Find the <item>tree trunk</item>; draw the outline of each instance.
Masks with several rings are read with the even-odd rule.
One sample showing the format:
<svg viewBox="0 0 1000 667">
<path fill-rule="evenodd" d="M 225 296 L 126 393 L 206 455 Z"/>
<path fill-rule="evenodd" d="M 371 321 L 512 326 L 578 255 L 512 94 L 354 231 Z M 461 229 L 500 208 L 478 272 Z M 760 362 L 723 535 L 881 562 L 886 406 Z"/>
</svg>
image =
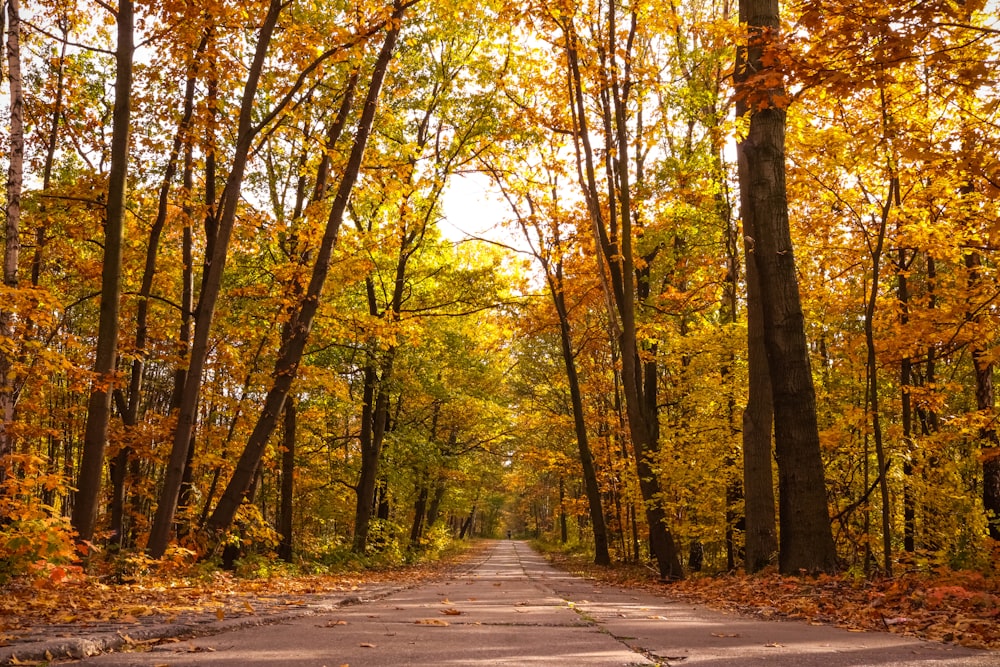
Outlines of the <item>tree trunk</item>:
<svg viewBox="0 0 1000 667">
<path fill-rule="evenodd" d="M 84 438 L 72 523 L 80 540 L 88 541 L 93 538 L 101 488 L 114 382 L 119 324 L 123 240 L 128 164 L 133 58 L 133 0 L 120 0 L 117 13 L 116 79 L 112 127 L 111 163 L 108 180 L 101 295 L 96 356 L 93 371 L 95 376 L 89 397 Z"/>
<path fill-rule="evenodd" d="M 409 539 L 410 548 L 417 548 L 423 533 L 425 519 L 429 497 L 429 491 L 426 483 L 421 483 L 415 500 L 413 509 L 414 513 Z"/>
<path fill-rule="evenodd" d="M 567 376 L 573 413 L 574 427 L 587 497 L 595 550 L 594 562 L 598 565 L 611 565 L 607 529 L 595 462 L 591 451 L 585 418 L 580 382 L 576 367 L 564 294 L 561 286 L 556 291 L 556 287 L 550 286 L 551 295 L 556 302 L 556 309 L 559 317 L 561 349 Z M 561 285 L 561 262 L 557 269 L 557 279 Z"/>
<path fill-rule="evenodd" d="M 56 73 L 56 94 L 50 119 L 49 132 L 46 143 L 46 151 L 42 179 L 42 190 L 47 191 L 51 185 L 51 178 L 57 152 L 60 121 L 62 117 L 66 87 L 66 68 L 69 22 L 68 18 L 62 16 L 59 20 L 59 27 L 61 35 L 60 48 Z M 35 232 L 35 246 L 32 257 L 31 268 L 31 283 L 35 288 L 39 285 L 42 272 L 44 248 L 48 240 L 48 225 L 45 214 L 46 210 L 44 202 L 39 202 L 40 220 Z"/>
<path fill-rule="evenodd" d="M 564 28 L 570 84 L 570 101 L 575 120 L 580 178 L 600 257 L 599 266 L 611 318 L 617 331 L 617 343 L 621 349 L 622 377 L 626 411 L 650 536 L 650 546 L 662 579 L 676 579 L 684 577 L 678 550 L 668 526 L 661 502 L 661 488 L 653 460 L 659 445 L 655 350 L 647 354 L 647 363 L 641 361 L 635 314 L 636 299 L 635 266 L 632 249 L 632 225 L 628 170 L 630 145 L 621 90 L 614 82 L 607 84 L 615 101 L 614 118 L 605 117 L 605 137 L 608 144 L 609 208 L 610 224 L 606 224 L 598 189 L 594 167 L 594 153 L 590 141 L 577 47 L 577 35 L 570 21 Z M 610 130 L 613 124 L 617 141 Z M 610 157 L 613 152 L 616 157 L 612 164 Z M 615 15 L 612 7 L 608 16 Z"/>
<path fill-rule="evenodd" d="M 213 233 L 207 234 L 206 256 L 210 258 L 202 283 L 195 319 L 195 330 L 189 358 L 188 372 L 170 454 L 156 512 L 150 531 L 148 550 L 153 559 L 162 557 L 168 545 L 189 449 L 194 430 L 201 385 L 210 346 L 209 338 L 216 305 L 221 290 L 223 274 L 247 161 L 253 139 L 259 129 L 253 126 L 253 108 L 269 45 L 284 3 L 280 0 L 270 0 L 268 11 L 258 35 L 256 48 L 241 100 L 236 143 L 230 174 L 223 192 L 223 201 L 218 219 L 212 221 Z"/>
<path fill-rule="evenodd" d="M 157 213 L 149 232 L 145 261 L 138 298 L 134 347 L 134 356 L 131 366 L 127 397 L 121 417 L 127 433 L 138 426 L 148 334 L 149 303 L 156 271 L 156 264 L 160 239 L 168 217 L 170 194 L 182 148 L 188 140 L 191 121 L 193 115 L 197 65 L 208 44 L 209 36 L 206 32 L 196 50 L 187 77 L 181 115 L 175 134 L 158 194 Z M 132 448 L 125 445 L 115 459 L 112 466 L 111 534 L 114 542 L 121 543 L 125 513 L 125 486 L 127 477 L 125 473 Z"/>
<path fill-rule="evenodd" d="M 554 267 L 550 265 L 549 259 L 538 256 L 545 270 L 550 293 L 559 319 L 560 342 L 570 396 L 578 452 L 583 474 L 585 491 L 587 497 L 595 550 L 594 564 L 605 566 L 611 564 L 607 529 L 595 463 L 589 442 L 581 389 L 572 342 L 568 309 L 566 304 L 562 260 L 557 258 Z M 562 252 L 558 229 L 553 237 L 557 252 Z"/>
<path fill-rule="evenodd" d="M 297 409 L 294 397 L 288 397 L 285 402 L 284 412 L 283 449 L 282 455 L 280 499 L 280 510 L 278 524 L 278 532 L 282 536 L 278 549 L 278 557 L 287 562 L 292 562 L 293 554 L 294 493 L 295 457 L 295 447 L 297 424 Z"/>
<path fill-rule="evenodd" d="M 872 279 L 865 311 L 864 327 L 867 352 L 867 375 L 868 381 L 867 396 L 878 467 L 881 508 L 883 547 L 883 571 L 885 576 L 892 577 L 892 555 L 891 510 L 888 486 L 888 464 L 885 454 L 881 425 L 877 357 L 874 336 L 874 319 L 877 303 L 881 261 L 888 219 L 894 195 L 898 196 L 898 179 L 892 177 L 890 181 L 889 192 L 883 208 L 877 236 L 874 245 L 869 241 L 872 263 Z"/>
<path fill-rule="evenodd" d="M 900 402 L 901 406 L 900 417 L 902 433 L 904 487 L 903 491 L 904 551 L 912 555 L 916 549 L 916 504 L 912 486 L 913 468 L 912 461 L 914 453 L 912 406 L 910 390 L 913 382 L 913 361 L 907 352 L 900 362 Z M 909 264 L 905 247 L 897 250 L 896 272 L 897 286 L 897 300 L 900 313 L 899 322 L 905 328 L 909 320 L 909 302 L 910 298 L 908 276 Z"/>
<path fill-rule="evenodd" d="M 738 168 L 747 250 L 758 273 L 763 316 L 764 339 L 773 399 L 776 451 L 779 473 L 780 569 L 783 573 L 835 570 L 837 563 L 826 499 L 825 481 L 819 440 L 815 398 L 788 222 L 784 156 L 785 119 L 783 86 L 760 87 L 758 76 L 768 70 L 760 58 L 767 45 L 777 39 L 779 12 L 777 0 L 740 0 L 740 21 L 750 29 L 749 46 L 739 48 L 736 69 L 738 117 L 749 113 L 750 122 L 747 136 L 737 144 Z"/>
<path fill-rule="evenodd" d="M 23 179 L 24 134 L 23 113 L 24 105 L 21 72 L 19 0 L 7 0 L 7 46 L 8 76 L 10 95 L 10 149 L 6 191 L 5 246 L 3 273 L 3 285 L 8 288 L 16 288 L 18 284 L 18 267 L 20 251 L 20 236 L 21 198 Z M 9 472 L 9 457 L 13 452 L 13 436 L 12 431 L 16 399 L 13 373 L 12 371 L 14 350 L 4 350 L 0 355 L 0 445 L 0 490 Z M 0 337 L 6 340 L 12 339 L 14 314 L 8 310 L 8 305 L 4 304 L 0 309 Z"/>
<path fill-rule="evenodd" d="M 272 375 L 274 381 L 265 399 L 263 408 L 240 458 L 231 480 L 207 524 L 209 531 L 220 533 L 229 527 L 258 467 L 265 448 L 298 370 L 315 316 L 319 308 L 324 284 L 330 268 L 332 254 L 354 185 L 361 168 L 364 153 L 376 113 L 379 93 L 400 31 L 403 8 L 396 1 L 392 20 L 373 70 L 368 92 L 355 135 L 350 155 L 333 202 L 305 295 L 291 321 L 291 336 L 281 347 Z"/>
<path fill-rule="evenodd" d="M 772 465 L 772 437 L 773 415 L 771 388 L 763 336 L 763 314 L 755 265 L 748 252 L 746 260 L 747 300 L 748 362 L 749 393 L 743 416 L 743 452 L 745 503 L 745 535 L 746 553 L 744 566 L 747 573 L 755 573 L 775 562 L 778 550 Z"/>
<path fill-rule="evenodd" d="M 983 416 L 983 425 L 978 433 L 981 443 L 983 467 L 983 485 L 982 500 L 988 524 L 989 535 L 994 540 L 1000 541 L 1000 437 L 994 427 L 995 395 L 993 378 L 994 366 L 989 350 L 980 345 L 980 337 L 974 336 L 971 355 L 976 382 L 976 406 Z M 965 262 L 968 273 L 969 290 L 972 295 L 979 289 L 982 260 L 978 251 L 966 254 Z M 982 319 L 978 314 L 970 317 L 976 325 Z"/>
<path fill-rule="evenodd" d="M 355 553 L 365 553 L 371 522 L 376 506 L 376 490 L 379 472 L 378 466 L 387 423 L 389 398 L 388 393 L 388 383 L 391 376 L 395 347 L 385 351 L 386 357 L 383 361 L 381 376 L 375 365 L 374 352 L 372 352 L 365 370 L 360 441 L 361 455 L 361 467 L 356 488 L 357 495 L 355 513 L 355 522 L 352 549 Z"/>
<path fill-rule="evenodd" d="M 446 491 L 446 487 L 443 480 L 439 480 L 436 485 L 427 510 L 426 529 L 428 530 L 434 527 L 440 515 L 440 506 L 444 498 Z"/>
<path fill-rule="evenodd" d="M 471 531 L 477 507 L 476 503 L 474 503 L 466 519 L 462 522 L 459 535 L 459 540 L 464 539 L 467 535 L 471 536 Z"/>
</svg>

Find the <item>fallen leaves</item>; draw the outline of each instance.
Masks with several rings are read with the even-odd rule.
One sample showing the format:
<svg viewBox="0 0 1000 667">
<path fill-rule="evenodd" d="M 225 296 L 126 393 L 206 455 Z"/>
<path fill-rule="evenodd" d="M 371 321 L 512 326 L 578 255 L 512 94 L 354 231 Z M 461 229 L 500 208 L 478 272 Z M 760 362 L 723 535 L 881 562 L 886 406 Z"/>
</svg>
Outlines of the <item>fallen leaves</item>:
<svg viewBox="0 0 1000 667">
<path fill-rule="evenodd" d="M 644 568 L 597 568 L 582 560 L 551 554 L 553 563 L 586 577 L 622 586 L 640 587 L 661 594 L 685 598 L 708 606 L 770 619 L 800 619 L 812 625 L 833 625 L 852 632 L 885 631 L 980 648 L 1000 649 L 1000 579 L 975 572 L 938 569 L 932 572 L 913 572 L 892 579 L 860 580 L 850 575 L 787 577 L 772 572 L 753 576 L 739 575 L 693 576 L 683 581 L 666 584 L 651 581 Z"/>
<path fill-rule="evenodd" d="M 51 627 L 72 628 L 72 632 L 85 633 L 101 626 L 130 626 L 146 622 L 183 622 L 190 617 L 206 617 L 222 620 L 307 605 L 314 597 L 353 592 L 356 600 L 358 591 L 381 583 L 417 582 L 433 577 L 475 551 L 446 560 L 378 571 L 369 570 L 331 575 L 284 576 L 258 579 L 241 578 L 227 572 L 208 572 L 196 566 L 187 571 L 175 569 L 159 572 L 151 570 L 125 583 L 114 583 L 111 576 L 63 576 L 69 571 L 57 572 L 40 588 L 31 580 L 16 580 L 0 589 L 0 644 L 14 645 L 23 638 L 51 632 Z"/>
</svg>

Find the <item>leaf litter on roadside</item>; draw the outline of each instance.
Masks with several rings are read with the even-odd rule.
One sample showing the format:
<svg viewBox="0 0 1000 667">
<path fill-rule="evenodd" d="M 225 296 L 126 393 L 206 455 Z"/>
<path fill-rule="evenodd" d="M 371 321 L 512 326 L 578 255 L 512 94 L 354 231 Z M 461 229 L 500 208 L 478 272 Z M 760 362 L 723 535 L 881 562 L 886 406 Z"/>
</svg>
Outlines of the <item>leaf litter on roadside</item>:
<svg viewBox="0 0 1000 667">
<path fill-rule="evenodd" d="M 257 579 L 242 578 L 223 571 L 207 573 L 193 569 L 189 572 L 170 571 L 163 573 L 150 572 L 127 583 L 109 583 L 111 579 L 100 575 L 65 578 L 40 585 L 36 582 L 15 580 L 0 588 L 0 644 L 10 644 L 34 630 L 54 626 L 72 626 L 77 629 L 109 624 L 128 627 L 152 618 L 170 623 L 190 614 L 222 619 L 266 613 L 267 609 L 306 605 L 313 596 L 355 592 L 366 586 L 404 581 L 417 582 L 436 575 L 451 564 L 449 560 L 378 571 L 372 570 L 330 575 L 279 576 Z"/>
<path fill-rule="evenodd" d="M 1000 649 L 1000 579 L 973 571 L 957 571 L 941 568 L 928 572 L 912 572 L 892 578 L 864 580 L 847 574 L 792 577 L 770 572 L 751 576 L 736 574 L 691 577 L 680 582 L 664 583 L 652 581 L 644 568 L 599 568 L 582 559 L 549 554 L 554 564 L 589 578 L 622 586 L 636 587 L 701 603 L 707 606 L 766 618 L 799 619 L 816 625 L 832 625 L 851 631 L 885 631 L 940 641 L 957 643 L 974 648 Z"/>
</svg>

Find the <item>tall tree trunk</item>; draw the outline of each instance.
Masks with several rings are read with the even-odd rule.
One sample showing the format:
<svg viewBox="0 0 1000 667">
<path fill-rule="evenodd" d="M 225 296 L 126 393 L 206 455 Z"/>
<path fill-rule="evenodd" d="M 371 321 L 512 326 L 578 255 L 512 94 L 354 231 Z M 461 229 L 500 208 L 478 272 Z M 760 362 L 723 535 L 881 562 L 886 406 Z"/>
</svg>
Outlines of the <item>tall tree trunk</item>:
<svg viewBox="0 0 1000 667">
<path fill-rule="evenodd" d="M 545 272 L 546 281 L 559 321 L 560 343 L 570 397 L 577 447 L 583 475 L 594 542 L 594 564 L 606 566 L 611 564 L 608 533 L 594 458 L 589 441 L 579 376 L 575 360 L 568 309 L 565 297 L 565 284 L 562 257 L 564 250 L 557 221 L 553 221 L 553 229 L 550 241 L 552 245 L 551 251 L 541 246 L 535 253 Z M 517 213 L 525 237 L 530 239 L 528 221 Z M 536 224 L 535 229 L 541 244 L 547 243 L 542 229 Z"/>
<path fill-rule="evenodd" d="M 410 548 L 414 548 L 418 547 L 424 528 L 424 522 L 426 514 L 429 497 L 429 490 L 426 481 L 422 481 L 419 485 L 417 496 L 414 502 L 414 506 L 413 510 L 414 514 L 410 532 L 409 541 Z"/>
<path fill-rule="evenodd" d="M 149 303 L 156 271 L 156 265 L 160 239 L 168 217 L 170 195 L 182 147 L 188 143 L 191 120 L 193 115 L 197 65 L 208 44 L 209 36 L 206 32 L 196 50 L 188 72 L 182 106 L 182 114 L 177 126 L 158 195 L 157 212 L 148 236 L 145 261 L 138 298 L 134 344 L 134 356 L 131 366 L 125 408 L 120 414 L 127 433 L 138 425 L 148 336 Z M 125 514 L 125 498 L 126 472 L 132 448 L 125 444 L 113 461 L 111 471 L 112 490 L 111 513 L 111 525 L 112 541 L 119 543 L 123 536 L 123 526 Z"/>
<path fill-rule="evenodd" d="M 630 148 L 621 89 L 614 83 L 609 84 L 615 99 L 614 118 L 605 118 L 608 155 L 615 154 L 614 162 L 608 164 L 609 217 L 606 222 L 600 200 L 594 166 L 594 153 L 590 141 L 575 28 L 570 20 L 563 26 L 569 73 L 570 102 L 575 122 L 580 179 L 599 252 L 599 266 L 610 316 L 616 327 L 617 343 L 621 350 L 622 378 L 626 412 L 649 531 L 651 551 L 657 563 L 660 576 L 665 579 L 681 578 L 683 573 L 678 550 L 672 534 L 667 527 L 666 515 L 661 504 L 661 488 L 653 459 L 659 447 L 659 429 L 656 385 L 657 381 L 655 354 L 647 354 L 648 362 L 641 361 L 635 313 L 636 301 L 635 263 L 632 248 L 632 226 L 628 171 Z M 612 125 L 617 135 L 617 141 L 608 130 Z M 618 48 L 610 48 L 611 53 L 618 54 Z M 614 7 L 610 7 L 609 16 L 614 16 Z"/>
<path fill-rule="evenodd" d="M 389 398 L 389 383 L 391 378 L 395 352 L 395 347 L 386 351 L 379 371 L 374 351 L 369 353 L 369 360 L 364 372 L 364 384 L 361 429 L 359 441 L 361 452 L 361 467 L 356 488 L 355 522 L 352 549 L 356 553 L 365 553 L 371 522 L 376 506 L 376 494 L 379 472 L 379 461 L 387 425 Z"/>
<path fill-rule="evenodd" d="M 6 190 L 5 247 L 3 270 L 3 283 L 6 288 L 16 288 L 18 284 L 18 267 L 20 252 L 20 236 L 21 198 L 23 179 L 24 134 L 23 113 L 24 105 L 21 73 L 19 0 L 7 0 L 7 54 L 10 97 L 10 143 Z M 13 372 L 13 350 L 4 350 L 0 355 L 0 445 L 0 490 L 9 472 L 9 457 L 13 452 L 13 427 L 16 396 Z M 14 314 L 8 310 L 8 305 L 4 304 L 0 309 L 0 337 L 6 340 L 12 338 Z"/>
<path fill-rule="evenodd" d="M 756 267 L 748 250 L 746 261 L 748 353 L 748 399 L 743 415 L 743 452 L 745 503 L 745 537 L 746 545 L 745 570 L 749 573 L 757 572 L 775 562 L 778 551 L 772 459 L 772 441 L 773 409 L 770 379 L 764 343 L 763 314 Z"/>
<path fill-rule="evenodd" d="M 106 451 L 118 342 L 124 220 L 127 181 L 133 62 L 134 17 L 132 0 L 120 0 L 117 13 L 116 82 L 112 126 L 111 164 L 109 174 L 105 225 L 101 296 L 96 355 L 93 371 L 95 375 L 88 404 L 87 417 L 72 523 L 80 540 L 91 540 L 94 533 Z"/>
<path fill-rule="evenodd" d="M 288 397 L 284 404 L 283 446 L 281 470 L 280 506 L 279 510 L 278 531 L 282 537 L 278 548 L 278 557 L 287 562 L 292 562 L 293 556 L 294 493 L 295 458 L 297 422 L 297 409 L 294 397 Z"/>
<path fill-rule="evenodd" d="M 894 197 L 898 197 L 898 179 L 893 176 L 890 180 L 889 191 L 883 207 L 877 235 L 873 245 L 870 238 L 866 238 L 872 258 L 872 279 L 865 311 L 864 325 L 867 354 L 867 399 L 878 468 L 881 503 L 881 520 L 883 543 L 883 571 L 886 576 L 892 577 L 892 549 L 891 510 L 888 486 L 888 464 L 885 453 L 881 426 L 877 356 L 874 337 L 874 320 L 878 297 L 881 261 L 889 215 L 894 202 Z"/>
<path fill-rule="evenodd" d="M 560 540 L 562 544 L 566 544 L 568 541 L 568 529 L 567 514 L 565 506 L 565 483 L 564 478 L 560 475 L 558 488 L 559 490 L 559 513 L 560 535 Z"/>
<path fill-rule="evenodd" d="M 550 284 L 550 291 L 555 303 L 559 320 L 561 349 L 570 393 L 577 447 L 583 473 L 585 493 L 587 497 L 595 550 L 594 564 L 606 566 L 611 564 L 608 535 L 599 483 L 597 477 L 596 466 L 590 446 L 585 418 L 582 395 L 571 338 L 571 333 L 562 282 L 562 267 L 560 261 L 557 265 L 556 279 L 560 285 Z"/>
<path fill-rule="evenodd" d="M 305 295 L 291 321 L 291 336 L 281 345 L 272 375 L 274 381 L 265 399 L 263 407 L 230 481 L 207 525 L 210 531 L 220 533 L 229 527 L 249 487 L 292 384 L 296 376 L 315 316 L 319 308 L 324 284 L 330 268 L 332 255 L 355 182 L 358 176 L 377 108 L 379 94 L 400 31 L 404 8 L 397 0 L 381 50 L 376 61 L 349 158 L 335 196 Z"/>
<path fill-rule="evenodd" d="M 154 558 L 160 558 L 168 546 L 189 449 L 193 435 L 202 381 L 210 346 L 210 334 L 216 306 L 222 285 L 222 280 L 248 156 L 255 136 L 259 130 L 253 123 L 254 102 L 272 35 L 284 5 L 283 0 L 270 0 L 267 14 L 259 32 L 255 51 L 244 88 L 240 108 L 236 143 L 231 170 L 224 189 L 222 205 L 217 220 L 212 216 L 213 233 L 208 234 L 206 254 L 210 261 L 203 279 L 195 319 L 195 331 L 190 353 L 187 377 L 163 484 L 148 541 L 148 552 Z"/>
<path fill-rule="evenodd" d="M 785 573 L 805 571 L 832 571 L 838 566 L 826 500 L 825 480 L 819 440 L 815 398 L 788 221 L 784 163 L 785 95 L 782 85 L 765 87 L 760 82 L 769 69 L 762 61 L 763 51 L 778 38 L 779 16 L 778 0 L 740 0 L 740 23 L 749 26 L 749 43 L 738 50 L 736 72 L 738 117 L 748 113 L 750 120 L 747 136 L 737 143 L 738 169 L 747 250 L 758 273 L 763 316 L 764 339 L 773 398 L 776 450 L 779 473 L 780 570 Z"/>
<path fill-rule="evenodd" d="M 907 352 L 900 361 L 900 419 L 902 432 L 903 458 L 902 470 L 904 475 L 903 502 L 903 512 L 904 552 L 911 554 L 916 551 L 916 505 L 912 483 L 913 473 L 912 459 L 915 452 L 913 436 L 913 415 L 911 395 L 911 389 L 913 381 L 913 361 Z M 901 248 L 897 250 L 896 269 L 897 288 L 896 295 L 899 311 L 899 324 L 905 328 L 909 321 L 909 306 L 910 296 L 908 274 L 911 261 L 907 257 L 907 249 Z"/>
<path fill-rule="evenodd" d="M 426 531 L 434 527 L 440 515 L 440 507 L 446 492 L 446 487 L 442 477 L 435 483 L 434 492 L 431 497 L 427 512 L 426 527 Z"/>
<path fill-rule="evenodd" d="M 982 413 L 984 426 L 980 428 L 979 435 L 981 442 L 983 469 L 983 486 L 982 497 L 984 509 L 988 523 L 989 534 L 992 539 L 1000 541 L 1000 438 L 994 425 L 995 395 L 993 376 L 995 367 L 989 351 L 979 343 L 982 338 L 974 335 L 971 354 L 976 383 L 976 408 Z M 982 260 L 979 252 L 969 252 L 965 257 L 970 293 L 973 294 L 980 288 Z M 978 325 L 981 315 L 970 315 L 971 320 Z"/>
</svg>

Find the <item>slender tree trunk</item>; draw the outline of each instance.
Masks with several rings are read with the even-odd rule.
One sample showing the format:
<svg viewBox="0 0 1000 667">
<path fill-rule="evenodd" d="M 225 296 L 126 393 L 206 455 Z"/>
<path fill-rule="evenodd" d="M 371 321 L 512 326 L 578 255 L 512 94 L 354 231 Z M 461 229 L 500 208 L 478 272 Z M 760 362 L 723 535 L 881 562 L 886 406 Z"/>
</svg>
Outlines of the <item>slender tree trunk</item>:
<svg viewBox="0 0 1000 667">
<path fill-rule="evenodd" d="M 429 490 L 426 483 L 421 482 L 414 504 L 414 514 L 409 539 L 410 548 L 417 548 L 423 533 L 425 519 L 429 497 Z"/>
<path fill-rule="evenodd" d="M 240 458 L 231 480 L 207 524 L 209 531 L 220 533 L 229 527 L 249 487 L 253 473 L 258 467 L 265 448 L 298 370 L 315 316 L 319 308 L 324 284 L 330 269 L 332 254 L 354 185 L 360 172 L 364 153 L 374 120 L 380 91 L 399 34 L 404 9 L 398 1 L 394 5 L 392 20 L 376 62 L 348 161 L 333 202 L 305 295 L 291 321 L 291 336 L 280 348 L 272 375 L 274 381 L 265 399 L 263 408 Z"/>
<path fill-rule="evenodd" d="M 984 426 L 980 427 L 979 435 L 981 442 L 983 469 L 983 486 L 982 499 L 990 536 L 993 540 L 1000 541 L 1000 438 L 995 427 L 993 415 L 995 411 L 994 366 L 989 350 L 983 347 L 978 341 L 982 338 L 974 337 L 971 353 L 976 382 L 976 407 L 983 415 Z M 981 280 L 982 258 L 978 252 L 969 252 L 965 257 L 970 293 L 978 291 Z M 969 317 L 976 325 L 980 322 L 981 316 L 977 314 Z"/>
<path fill-rule="evenodd" d="M 149 303 L 156 271 L 156 263 L 160 239 L 168 217 L 170 194 L 182 148 L 189 137 L 190 123 L 193 115 L 196 78 L 196 65 L 208 44 L 209 36 L 206 32 L 196 50 L 187 78 L 182 107 L 183 111 L 176 130 L 158 195 L 157 213 L 149 232 L 145 261 L 138 298 L 134 347 L 134 356 L 131 367 L 125 408 L 121 415 L 126 432 L 135 428 L 139 420 L 139 406 L 141 401 L 148 331 Z M 126 445 L 113 460 L 111 470 L 112 491 L 110 528 L 113 542 L 120 543 L 123 536 L 123 526 L 125 514 L 125 501 L 126 471 L 132 448 Z"/>
<path fill-rule="evenodd" d="M 466 535 L 471 536 L 472 529 L 477 507 L 475 503 L 474 503 L 467 517 L 462 523 L 460 528 L 459 539 L 465 539 Z"/>
<path fill-rule="evenodd" d="M 738 168 L 747 251 L 758 273 L 763 316 L 764 339 L 773 399 L 776 451 L 779 472 L 780 570 L 785 573 L 835 570 L 837 563 L 826 499 L 825 481 L 818 432 L 815 398 L 788 222 L 784 154 L 785 119 L 783 87 L 762 87 L 756 75 L 767 70 L 760 57 L 769 44 L 776 40 L 779 27 L 778 0 L 740 0 L 740 22 L 750 27 L 749 45 L 739 49 L 736 69 L 738 117 L 749 112 L 750 122 L 747 136 L 737 144 Z"/>
<path fill-rule="evenodd" d="M 112 125 L 111 163 L 108 184 L 102 274 L 102 283 L 96 355 L 93 371 L 95 376 L 88 404 L 86 425 L 72 523 L 80 540 L 91 540 L 94 533 L 102 481 L 116 365 L 119 324 L 123 239 L 128 162 L 133 61 L 134 19 L 132 0 L 120 0 L 117 13 L 117 36 L 115 98 Z"/>
<path fill-rule="evenodd" d="M 565 287 L 563 279 L 563 268 L 561 259 L 557 259 L 554 267 L 550 266 L 549 260 L 539 256 L 545 270 L 550 293 L 559 319 L 560 342 L 570 395 L 575 433 L 584 480 L 584 485 L 588 503 L 595 550 L 594 562 L 598 565 L 611 565 L 607 529 L 595 463 L 589 442 L 582 395 L 572 342 L 568 310 L 565 299 Z M 562 252 L 559 236 L 557 231 L 554 240 L 557 252 Z"/>
<path fill-rule="evenodd" d="M 19 0 L 7 0 L 7 48 L 8 78 L 10 94 L 10 115 L 9 160 L 6 188 L 5 242 L 3 272 L 3 283 L 6 288 L 16 288 L 18 284 L 18 267 L 20 252 L 21 197 L 23 181 L 24 131 L 23 114 L 24 105 L 21 73 Z M 13 368 L 13 350 L 4 350 L 0 355 L 0 439 L 0 490 L 9 473 L 9 455 L 13 453 L 13 427 L 16 398 Z M 8 341 L 12 336 L 14 315 L 6 303 L 0 306 L 0 337 Z"/>
<path fill-rule="evenodd" d="M 361 467 L 356 488 L 357 493 L 355 513 L 355 522 L 352 549 L 355 553 L 364 553 L 367 548 L 367 542 L 373 513 L 376 508 L 376 494 L 379 472 L 379 461 L 387 423 L 389 398 L 388 394 L 395 352 L 394 346 L 385 352 L 385 357 L 382 361 L 381 374 L 376 366 L 377 362 L 372 351 L 368 365 L 365 370 L 360 441 L 361 455 Z"/>
<path fill-rule="evenodd" d="M 643 363 L 640 359 L 640 343 L 637 337 L 635 310 L 636 297 L 635 266 L 632 250 L 632 227 L 628 172 L 630 150 L 629 137 L 621 91 L 611 83 L 615 100 L 614 119 L 605 117 L 608 154 L 615 153 L 617 167 L 607 165 L 611 176 L 609 184 L 610 212 L 607 225 L 599 196 L 590 141 L 575 30 L 571 22 L 564 25 L 571 106 L 575 121 L 580 179 L 600 256 L 599 267 L 611 318 L 616 330 L 622 365 L 622 384 L 625 397 L 625 407 L 648 524 L 651 550 L 663 579 L 677 579 L 683 576 L 678 549 L 667 526 L 666 516 L 661 504 L 661 489 L 653 461 L 659 442 L 655 354 L 646 356 L 653 360 Z M 613 125 L 617 134 L 617 142 L 607 129 Z M 615 14 L 612 6 L 608 16 Z"/>
<path fill-rule="evenodd" d="M 588 502 L 595 551 L 594 564 L 606 566 L 611 564 L 608 535 L 599 483 L 597 477 L 596 467 L 590 446 L 583 405 L 582 393 L 573 350 L 567 310 L 563 290 L 550 285 L 560 322 L 560 338 L 562 354 L 566 371 L 573 413 L 574 428 L 584 480 L 584 486 Z M 561 284 L 561 262 L 557 272 L 557 279 Z"/>
<path fill-rule="evenodd" d="M 881 519 L 883 543 L 883 571 L 886 576 L 892 577 L 892 549 L 891 510 L 888 486 L 888 464 L 885 454 L 881 424 L 877 356 L 874 337 L 874 320 L 877 303 L 881 261 L 888 219 L 894 196 L 898 196 L 898 179 L 892 177 L 887 199 L 883 207 L 880 223 L 874 245 L 868 240 L 872 261 L 872 280 L 865 311 L 864 325 L 867 353 L 867 370 L 868 386 L 867 396 L 879 474 L 878 478 L 881 498 Z"/>
<path fill-rule="evenodd" d="M 427 512 L 426 529 L 429 530 L 437 523 L 440 513 L 440 507 L 446 492 L 446 487 L 443 479 L 439 479 L 435 486 L 434 491 L 429 504 Z"/>
<path fill-rule="evenodd" d="M 911 389 L 913 382 L 913 362 L 909 354 L 905 354 L 900 363 L 900 400 L 901 408 L 900 417 L 902 432 L 904 486 L 903 490 L 904 552 L 912 554 L 916 549 L 916 505 L 912 483 L 913 473 L 912 461 L 915 451 L 913 436 L 913 414 L 911 396 Z M 908 273 L 910 263 L 905 247 L 897 250 L 896 270 L 897 288 L 897 300 L 900 313 L 899 322 L 905 328 L 909 321 L 909 303 L 910 299 Z"/>
<path fill-rule="evenodd" d="M 278 529 L 281 539 L 278 549 L 278 557 L 287 562 L 292 562 L 293 556 L 294 492 L 295 458 L 297 422 L 297 409 L 294 397 L 290 397 L 285 400 L 284 413 L 283 446 L 281 472 L 280 507 Z"/>
<path fill-rule="evenodd" d="M 560 540 L 562 544 L 566 544 L 568 541 L 568 528 L 567 515 L 565 507 L 565 483 L 564 478 L 560 475 L 558 488 L 559 490 L 559 512 L 560 534 Z"/>
<path fill-rule="evenodd" d="M 250 148 L 258 130 L 253 124 L 253 107 L 271 38 L 284 4 L 281 0 L 270 0 L 268 11 L 258 35 L 257 45 L 244 89 L 240 107 L 236 145 L 230 173 L 223 193 L 221 210 L 217 220 L 213 219 L 214 234 L 209 234 L 207 241 L 211 248 L 209 264 L 203 279 L 195 320 L 195 331 L 190 353 L 185 389 L 178 415 L 171 452 L 149 538 L 148 551 L 153 558 L 161 558 L 169 542 L 190 444 L 193 436 L 201 385 L 210 346 L 210 332 L 219 295 L 238 203 Z"/>
</svg>

